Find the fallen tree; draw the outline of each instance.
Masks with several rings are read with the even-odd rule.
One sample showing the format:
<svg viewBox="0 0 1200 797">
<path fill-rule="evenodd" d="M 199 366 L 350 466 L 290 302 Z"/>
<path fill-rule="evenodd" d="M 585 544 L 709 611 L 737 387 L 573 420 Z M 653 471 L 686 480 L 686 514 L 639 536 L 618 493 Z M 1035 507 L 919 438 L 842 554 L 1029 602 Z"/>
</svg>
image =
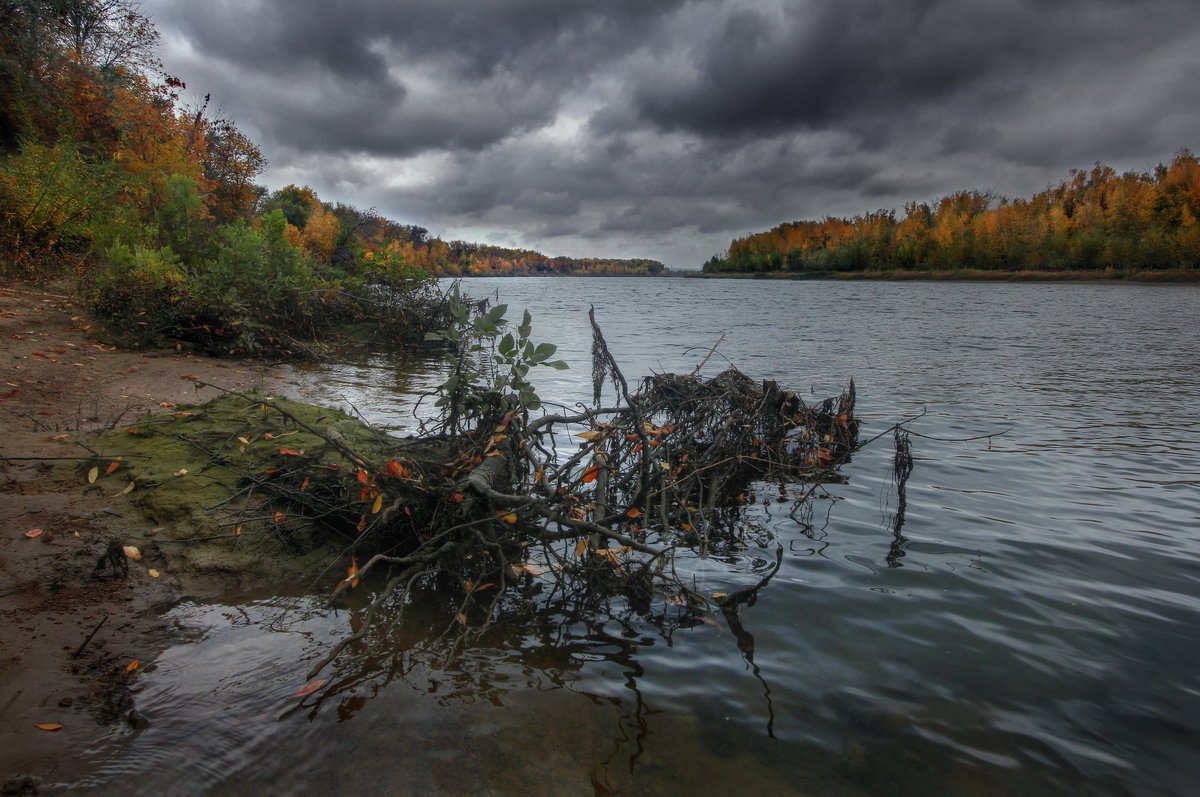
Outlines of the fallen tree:
<svg viewBox="0 0 1200 797">
<path fill-rule="evenodd" d="M 842 394 L 810 406 L 794 391 L 750 379 L 733 367 L 709 379 L 698 374 L 657 374 L 629 386 L 593 317 L 593 404 L 545 414 L 527 375 L 536 366 L 558 367 L 552 345 L 532 343 L 529 314 L 513 332 L 506 331 L 503 308 L 474 307 L 455 296 L 452 308 L 458 325 L 437 335 L 451 345 L 451 367 L 438 399 L 442 414 L 418 435 L 401 439 L 373 429 L 343 414 L 255 394 L 230 392 L 212 403 L 146 419 L 97 442 L 92 467 L 129 481 L 131 496 L 157 522 L 170 524 L 155 543 L 173 550 L 234 547 L 246 563 L 287 550 L 313 569 L 339 562 L 326 588 L 335 603 L 367 578 L 377 589 L 355 632 L 343 638 L 312 669 L 313 675 L 372 630 L 381 607 L 402 613 L 409 595 L 434 588 L 447 600 L 445 631 L 454 647 L 481 638 L 497 621 L 531 612 L 547 595 L 569 596 L 576 606 L 607 612 L 615 601 L 643 616 L 735 609 L 769 581 L 771 572 L 746 588 L 725 594 L 701 594 L 676 572 L 677 553 L 685 550 L 703 557 L 743 543 L 741 520 L 758 481 L 801 485 L 799 504 L 822 484 L 842 480 L 837 470 L 859 447 L 853 380 Z M 609 385 L 613 399 L 601 407 L 601 396 Z"/>
</svg>

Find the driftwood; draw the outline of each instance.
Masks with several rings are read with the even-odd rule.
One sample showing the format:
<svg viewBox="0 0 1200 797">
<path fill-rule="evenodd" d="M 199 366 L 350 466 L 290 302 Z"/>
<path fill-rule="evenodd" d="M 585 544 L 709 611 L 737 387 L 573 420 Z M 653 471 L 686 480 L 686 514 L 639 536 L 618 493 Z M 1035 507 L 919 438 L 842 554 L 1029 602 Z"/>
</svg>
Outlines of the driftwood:
<svg viewBox="0 0 1200 797">
<path fill-rule="evenodd" d="M 836 469 L 858 449 L 854 382 L 841 395 L 810 406 L 799 395 L 772 382 L 757 382 L 731 368 L 708 380 L 694 373 L 649 375 L 631 391 L 592 315 L 595 407 L 533 417 L 521 409 L 478 414 L 479 424 L 396 443 L 387 457 L 357 450 L 344 439 L 302 421 L 272 400 L 243 394 L 245 400 L 284 415 L 342 455 L 341 467 L 308 455 L 292 457 L 268 474 L 245 474 L 247 488 L 268 501 L 255 506 L 255 517 L 269 517 L 272 510 L 307 519 L 332 538 L 345 541 L 347 576 L 331 589 L 334 602 L 366 580 L 375 585 L 375 596 L 355 633 L 343 639 L 312 668 L 313 675 L 373 629 L 378 610 L 387 604 L 402 612 L 406 595 L 425 583 L 436 583 L 454 597 L 446 631 L 463 643 L 479 638 L 498 620 L 528 610 L 542 591 L 554 591 L 595 607 L 615 598 L 650 608 L 657 597 L 673 611 L 723 604 L 731 612 L 771 579 L 722 598 L 697 594 L 674 573 L 673 554 L 681 548 L 697 549 L 701 555 L 728 543 L 758 481 L 818 483 L 842 480 Z M 611 406 L 598 406 L 604 384 L 613 384 L 618 401 Z"/>
</svg>

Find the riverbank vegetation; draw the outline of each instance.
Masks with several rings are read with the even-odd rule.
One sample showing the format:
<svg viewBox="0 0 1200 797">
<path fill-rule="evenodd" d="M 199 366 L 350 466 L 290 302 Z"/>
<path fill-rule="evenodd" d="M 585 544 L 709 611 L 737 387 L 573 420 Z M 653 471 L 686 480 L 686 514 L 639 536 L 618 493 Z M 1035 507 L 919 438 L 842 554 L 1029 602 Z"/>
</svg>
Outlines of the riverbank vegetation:
<svg viewBox="0 0 1200 797">
<path fill-rule="evenodd" d="M 259 147 L 231 120 L 214 111 L 208 96 L 195 107 L 182 103 L 183 81 L 163 73 L 155 55 L 158 33 L 132 0 L 25 0 L 0 6 L 0 275 L 6 279 L 71 277 L 80 281 L 99 317 L 120 337 L 139 344 L 174 341 L 219 353 L 295 352 L 309 339 L 348 329 L 383 332 L 391 339 L 420 339 L 426 331 L 446 326 L 446 300 L 432 288 L 434 276 L 469 274 L 646 274 L 662 270 L 654 261 L 574 260 L 478 244 L 440 241 L 422 228 L 386 219 L 375 211 L 321 200 L 311 188 L 290 186 L 271 193 L 255 182 L 268 164 Z"/>
<path fill-rule="evenodd" d="M 975 191 L 961 191 L 931 203 L 909 202 L 902 216 L 886 209 L 854 217 L 792 222 L 733 241 L 725 254 L 713 257 L 703 267 L 704 274 L 771 274 L 812 277 L 1002 278 L 1019 278 L 1033 274 L 1052 279 L 1105 278 L 1137 278 L 1142 275 L 1165 280 L 1194 280 L 1200 277 L 1200 162 L 1187 150 L 1149 172 L 1118 172 L 1100 164 L 1089 170 L 1073 170 L 1067 179 L 1027 199 L 1009 199 Z"/>
</svg>

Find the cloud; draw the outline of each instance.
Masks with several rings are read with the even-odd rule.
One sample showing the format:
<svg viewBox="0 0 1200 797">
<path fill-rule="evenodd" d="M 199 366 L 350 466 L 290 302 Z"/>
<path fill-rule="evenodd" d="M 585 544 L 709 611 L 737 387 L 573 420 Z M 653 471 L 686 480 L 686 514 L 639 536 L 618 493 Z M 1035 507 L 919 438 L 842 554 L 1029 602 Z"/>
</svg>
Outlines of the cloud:
<svg viewBox="0 0 1200 797">
<path fill-rule="evenodd" d="M 143 6 L 164 33 L 167 68 L 221 103 L 262 145 L 272 164 L 268 184 L 309 183 L 328 199 L 375 206 L 389 216 L 421 224 L 449 238 L 503 239 L 553 254 L 657 257 L 674 266 L 695 266 L 735 237 L 795 218 L 858 213 L 969 187 L 1025 195 L 1099 159 L 1119 168 L 1148 168 L 1194 140 L 1200 119 L 1200 19 L 1191 0 L 805 0 L 621 0 L 569 4 L 550 0 L 416 0 L 401 5 L 377 0 L 248 0 L 187 4 L 151 0 Z"/>
</svg>

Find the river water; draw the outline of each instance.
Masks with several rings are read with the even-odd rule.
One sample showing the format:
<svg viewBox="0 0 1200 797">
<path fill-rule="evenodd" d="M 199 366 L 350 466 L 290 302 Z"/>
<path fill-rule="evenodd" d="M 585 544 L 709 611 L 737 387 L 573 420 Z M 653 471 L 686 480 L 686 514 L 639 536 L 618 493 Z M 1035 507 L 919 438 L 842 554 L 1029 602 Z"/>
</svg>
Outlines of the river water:
<svg viewBox="0 0 1200 797">
<path fill-rule="evenodd" d="M 860 452 L 809 513 L 790 517 L 788 495 L 764 485 L 743 551 L 689 564 L 698 590 L 727 590 L 753 582 L 782 550 L 780 572 L 739 615 L 670 629 L 545 615 L 537 628 L 515 628 L 444 667 L 425 641 L 444 616 L 417 609 L 389 633 L 386 647 L 335 667 L 329 687 L 303 699 L 293 696 L 309 665 L 361 618 L 361 606 L 328 611 L 315 599 L 295 599 L 281 617 L 280 601 L 259 597 L 182 604 L 172 614 L 196 639 L 170 649 L 141 676 L 136 704 L 150 722 L 143 730 L 118 730 L 83 754 L 102 762 L 84 786 L 101 793 L 214 794 L 1083 794 L 1194 795 L 1200 766 L 1200 294 L 1195 286 L 778 282 L 659 279 L 512 279 L 467 280 L 463 289 L 534 313 L 534 339 L 557 343 L 571 370 L 534 375 L 542 399 L 570 404 L 590 394 L 590 304 L 627 376 L 692 369 L 723 333 L 707 374 L 733 363 L 746 373 L 825 398 L 855 377 L 866 438 L 911 415 L 915 461 L 902 536 L 894 535 L 890 437 Z M 382 354 L 319 367 L 304 377 L 307 397 L 351 404 L 372 420 L 402 430 L 414 426 L 411 397 L 438 383 L 437 364 Z"/>
</svg>

